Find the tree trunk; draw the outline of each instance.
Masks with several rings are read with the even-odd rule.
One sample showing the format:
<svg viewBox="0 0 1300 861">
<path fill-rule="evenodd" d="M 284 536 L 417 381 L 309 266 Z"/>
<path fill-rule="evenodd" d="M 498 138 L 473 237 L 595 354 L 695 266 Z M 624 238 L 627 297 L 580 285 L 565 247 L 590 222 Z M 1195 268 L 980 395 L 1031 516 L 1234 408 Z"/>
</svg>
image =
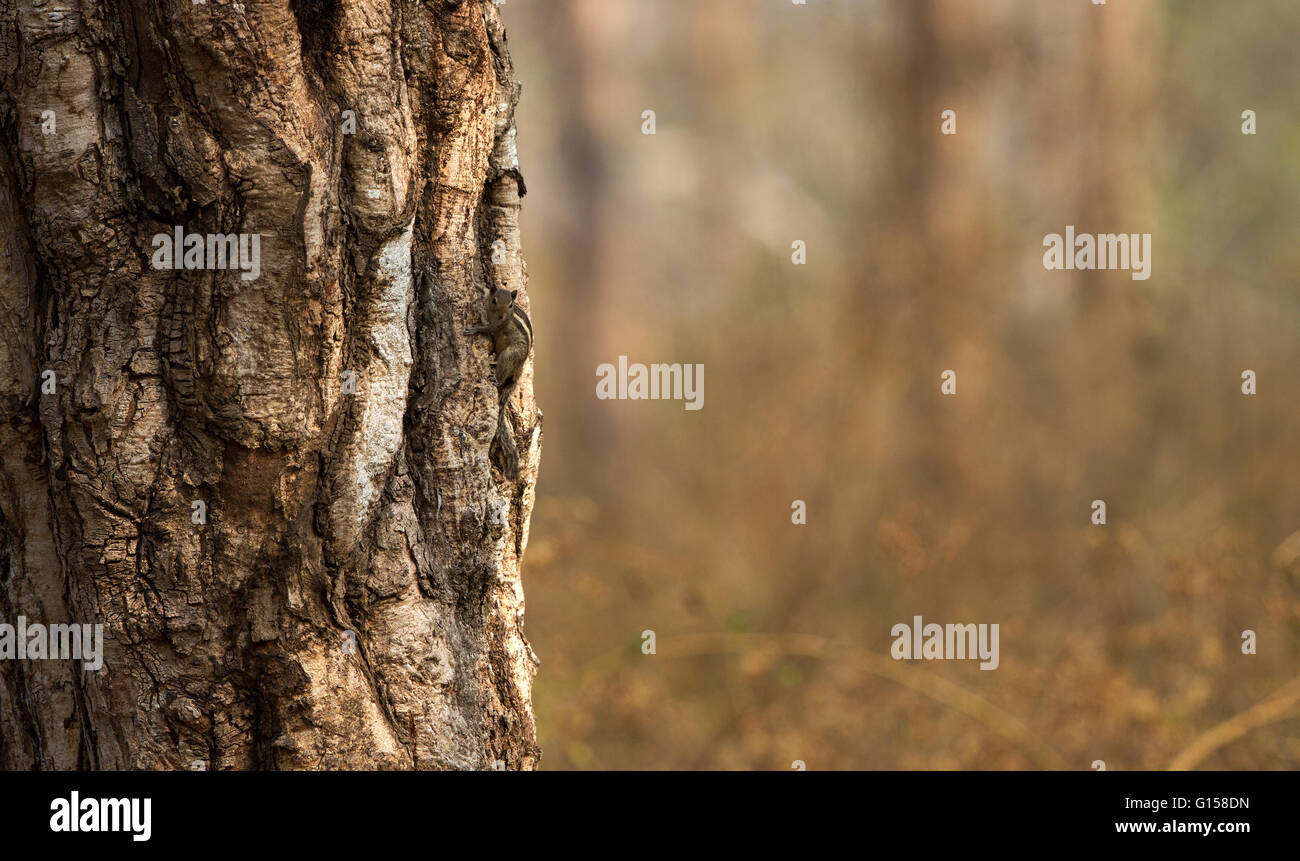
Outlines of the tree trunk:
<svg viewBox="0 0 1300 861">
<path fill-rule="evenodd" d="M 524 636 L 519 566 L 526 542 L 542 436 L 529 365 L 512 401 L 521 472 L 511 481 L 488 456 L 498 417 L 489 338 L 461 334 L 481 318 L 486 287 L 524 288 L 517 219 L 522 186 L 515 149 L 516 84 L 498 11 L 490 0 L 0 0 L 0 134 L 0 332 L 0 622 L 103 624 L 103 666 L 94 672 L 71 660 L 0 660 L 0 767 L 11 769 L 532 768 L 538 757 L 530 694 L 536 659 Z M 249 253 L 234 269 L 219 240 L 171 264 L 160 253 L 179 226 L 185 235 L 242 235 Z"/>
</svg>

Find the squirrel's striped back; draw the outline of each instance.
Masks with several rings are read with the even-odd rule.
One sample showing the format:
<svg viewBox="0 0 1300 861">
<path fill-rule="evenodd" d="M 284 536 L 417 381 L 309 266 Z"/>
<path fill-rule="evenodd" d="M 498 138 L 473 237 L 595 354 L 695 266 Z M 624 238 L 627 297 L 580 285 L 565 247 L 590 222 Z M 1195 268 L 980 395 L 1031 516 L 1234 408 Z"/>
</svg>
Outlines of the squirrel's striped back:
<svg viewBox="0 0 1300 861">
<path fill-rule="evenodd" d="M 533 339 L 533 332 L 530 320 L 522 308 L 516 304 L 512 306 L 512 323 L 526 337 L 528 346 L 531 350 Z"/>
</svg>

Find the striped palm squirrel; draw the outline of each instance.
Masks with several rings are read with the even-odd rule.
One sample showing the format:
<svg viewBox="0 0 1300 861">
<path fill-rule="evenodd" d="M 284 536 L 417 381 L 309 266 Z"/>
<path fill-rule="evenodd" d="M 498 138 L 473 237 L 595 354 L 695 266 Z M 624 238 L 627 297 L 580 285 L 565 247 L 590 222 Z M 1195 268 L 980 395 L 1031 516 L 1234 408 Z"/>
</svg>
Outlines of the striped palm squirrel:
<svg viewBox="0 0 1300 861">
<path fill-rule="evenodd" d="M 508 402 L 517 385 L 532 346 L 533 336 L 531 323 L 526 313 L 515 302 L 518 290 L 497 289 L 488 293 L 486 305 L 487 323 L 464 330 L 466 336 L 485 334 L 492 336 L 495 356 L 494 374 L 499 396 L 498 425 L 494 441 L 501 454 L 501 465 L 504 473 L 512 479 L 518 476 L 518 454 L 511 425 Z"/>
</svg>

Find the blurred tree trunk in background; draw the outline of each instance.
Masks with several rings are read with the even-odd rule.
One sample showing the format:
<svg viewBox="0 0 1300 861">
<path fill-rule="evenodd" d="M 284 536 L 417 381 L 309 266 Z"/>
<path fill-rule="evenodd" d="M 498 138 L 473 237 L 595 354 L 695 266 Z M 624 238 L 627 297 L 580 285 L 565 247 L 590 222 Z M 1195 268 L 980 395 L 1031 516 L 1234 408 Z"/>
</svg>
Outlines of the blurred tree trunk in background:
<svg viewBox="0 0 1300 861">
<path fill-rule="evenodd" d="M 916 373 L 895 379 L 889 400 L 902 399 L 921 428 L 953 436 L 954 444 L 935 448 L 927 433 L 915 433 L 914 470 L 955 478 L 963 447 L 954 440 L 976 432 L 972 420 L 998 434 L 996 406 L 1026 387 L 1049 398 L 1081 362 L 1093 371 L 1083 386 L 1128 385 L 1134 346 L 1141 341 L 1136 317 L 1147 316 L 1155 282 L 1134 282 L 1127 272 L 1043 272 L 1037 238 L 1074 224 L 1079 232 L 1155 232 L 1149 145 L 1161 16 L 1154 5 L 1033 9 L 945 0 L 887 4 L 889 49 L 881 51 L 880 34 L 863 40 L 860 75 L 883 114 L 863 119 L 898 131 L 886 137 L 888 152 L 869 180 L 877 191 L 864 199 L 862 221 L 883 224 L 885 233 L 861 259 L 859 282 L 887 325 L 862 327 L 850 318 L 841 321 L 844 337 L 866 356 L 889 356 Z M 1069 436 L 1097 414 L 1088 397 L 1080 396 L 1059 415 L 1058 431 Z M 953 403 L 934 396 L 942 370 L 956 369 L 963 398 Z M 940 134 L 941 114 L 955 111 L 957 134 Z M 1007 338 L 1013 363 L 1005 365 L 996 336 Z M 1024 225 L 1007 222 L 1008 214 L 1026 212 Z"/>
<path fill-rule="evenodd" d="M 341 3 L 280 0 L 134 5 L 75 0 L 58 11 L 0 0 L 0 18 L 17 24 L 1 33 L 0 174 L 0 622 L 104 624 L 103 670 L 84 673 L 76 661 L 0 660 L 0 768 L 531 768 L 538 758 L 530 694 L 536 660 L 523 634 L 520 571 L 541 448 L 530 369 L 513 399 L 522 475 L 511 483 L 492 468 L 487 454 L 498 416 L 487 338 L 464 339 L 460 329 L 479 320 L 486 286 L 525 287 L 517 221 L 522 186 L 514 147 L 517 86 L 496 7 L 487 0 Z M 260 234 L 260 275 L 248 281 L 236 269 L 155 269 L 153 236 L 185 234 Z"/>
<path fill-rule="evenodd" d="M 607 327 L 602 326 L 605 300 L 621 273 L 609 256 L 605 228 L 610 174 L 596 122 L 609 97 L 603 90 L 610 85 L 598 74 L 600 51 L 609 49 L 609 38 L 599 30 L 605 13 L 600 0 L 581 0 L 564 4 L 545 17 L 544 41 L 567 46 L 553 57 L 556 90 L 566 95 L 549 106 L 561 131 L 557 169 L 565 191 L 561 219 L 563 227 L 555 238 L 554 257 L 561 262 L 556 274 L 570 294 L 567 312 L 548 320 L 548 343 L 564 347 L 551 351 L 548 361 L 557 380 L 594 380 L 594 368 L 607 359 Z M 560 430 L 575 450 L 582 452 L 581 467 L 597 477 L 607 473 L 590 459 L 601 450 L 598 442 L 609 437 L 610 429 L 600 417 L 566 425 Z M 586 388 L 566 387 L 562 396 L 580 400 L 591 392 Z M 561 404 L 561 417 L 578 412 Z"/>
</svg>

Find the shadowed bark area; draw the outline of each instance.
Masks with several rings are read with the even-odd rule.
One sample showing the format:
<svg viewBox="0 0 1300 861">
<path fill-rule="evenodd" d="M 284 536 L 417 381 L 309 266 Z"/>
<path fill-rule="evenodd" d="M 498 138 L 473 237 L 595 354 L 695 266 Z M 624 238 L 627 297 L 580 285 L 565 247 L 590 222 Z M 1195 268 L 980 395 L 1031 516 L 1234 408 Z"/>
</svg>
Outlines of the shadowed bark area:
<svg viewBox="0 0 1300 861">
<path fill-rule="evenodd" d="M 0 767 L 15 769 L 533 768 L 539 755 L 529 692 L 537 661 L 524 636 L 521 570 L 542 438 L 529 365 L 513 400 L 521 472 L 510 482 L 488 458 L 498 413 L 487 342 L 460 333 L 479 320 L 487 287 L 516 289 L 527 308 L 517 217 L 523 186 L 515 149 L 516 84 L 497 7 L 486 0 L 301 0 L 0 0 L 0 135 L 0 621 L 103 623 L 104 667 L 84 673 L 76 661 L 0 660 Z M 180 228 L 187 234 L 260 235 L 260 274 L 250 280 L 237 268 L 156 269 L 154 236 Z M 44 371 L 53 371 L 53 392 L 42 391 Z"/>
</svg>

